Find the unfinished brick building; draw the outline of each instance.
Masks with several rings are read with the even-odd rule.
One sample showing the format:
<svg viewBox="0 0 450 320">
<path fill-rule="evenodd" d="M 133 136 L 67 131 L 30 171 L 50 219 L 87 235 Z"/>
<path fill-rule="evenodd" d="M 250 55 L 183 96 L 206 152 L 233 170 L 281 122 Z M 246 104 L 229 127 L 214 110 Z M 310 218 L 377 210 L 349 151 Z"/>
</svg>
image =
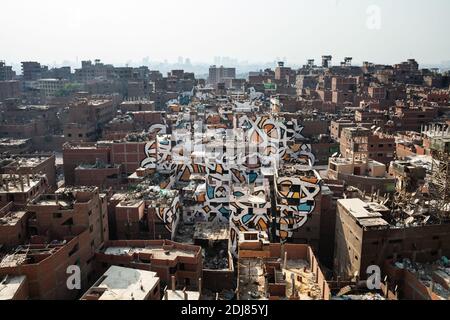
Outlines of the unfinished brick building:
<svg viewBox="0 0 450 320">
<path fill-rule="evenodd" d="M 22 243 L 26 238 L 28 233 L 27 226 L 27 221 L 28 215 L 26 211 L 14 209 L 14 205 L 12 201 L 11 203 L 0 209 L 0 247 L 9 248 L 16 246 Z"/>
<path fill-rule="evenodd" d="M 175 276 L 177 284 L 185 286 L 189 288 L 198 288 L 199 284 L 199 280 L 202 276 L 202 269 L 203 265 L 202 258 L 201 247 L 187 244 L 182 244 L 167 240 L 120 240 L 106 242 L 102 248 L 96 252 L 95 257 L 99 273 L 113 264 L 130 268 L 156 272 L 161 281 L 161 288 L 171 283 L 171 277 Z"/>
<path fill-rule="evenodd" d="M 0 206 L 2 207 L 11 202 L 13 202 L 15 207 L 24 208 L 31 200 L 44 193 L 49 189 L 47 179 L 45 175 L 29 174 L 0 174 Z"/>
<path fill-rule="evenodd" d="M 0 173 L 21 174 L 23 175 L 28 174 L 42 174 L 46 176 L 50 190 L 56 190 L 57 185 L 56 180 L 56 174 L 55 155 L 51 154 L 42 154 L 32 155 L 23 154 L 19 155 L 12 155 L 0 161 Z"/>
<path fill-rule="evenodd" d="M 269 242 L 262 233 L 254 232 L 245 232 L 240 235 L 239 244 L 238 277 L 237 300 L 258 300 L 262 299 L 277 300 L 329 300 L 331 293 L 327 283 L 312 249 L 308 245 L 296 244 L 277 244 Z"/>
<path fill-rule="evenodd" d="M 13 253 L 0 255 L 0 277 L 5 276 L 11 277 L 16 276 L 25 276 L 28 287 L 28 294 L 30 299 L 39 300 L 69 300 L 76 299 L 80 294 L 86 290 L 92 274 L 92 259 L 93 255 L 89 243 L 89 230 L 80 231 L 80 228 L 72 228 L 72 235 L 67 235 L 61 238 L 33 237 L 30 245 L 23 245 L 16 248 Z M 67 280 L 70 274 L 67 273 L 69 266 L 80 266 L 81 290 L 70 290 L 67 285 Z"/>
<path fill-rule="evenodd" d="M 418 220 L 414 222 L 408 221 L 403 221 L 396 224 L 387 221 L 391 211 L 386 206 L 376 203 L 367 203 L 359 199 L 338 199 L 336 230 L 335 251 L 335 274 L 344 279 L 350 279 L 357 276 L 364 280 L 367 276 L 366 271 L 368 266 L 373 265 L 382 266 L 385 260 L 400 257 L 406 257 L 416 261 L 432 261 L 442 256 L 450 254 L 450 224 L 429 219 Z"/>
<path fill-rule="evenodd" d="M 56 194 L 42 195 L 30 203 L 27 207 L 27 211 L 30 215 L 29 228 L 31 235 L 41 235 L 50 233 L 51 236 L 58 237 L 63 237 L 71 232 L 73 228 L 87 229 L 89 232 L 89 242 L 92 251 L 98 248 L 109 239 L 109 234 L 106 195 L 100 194 L 98 188 L 94 187 L 81 187 L 79 188 L 67 188 L 59 189 Z"/>
</svg>

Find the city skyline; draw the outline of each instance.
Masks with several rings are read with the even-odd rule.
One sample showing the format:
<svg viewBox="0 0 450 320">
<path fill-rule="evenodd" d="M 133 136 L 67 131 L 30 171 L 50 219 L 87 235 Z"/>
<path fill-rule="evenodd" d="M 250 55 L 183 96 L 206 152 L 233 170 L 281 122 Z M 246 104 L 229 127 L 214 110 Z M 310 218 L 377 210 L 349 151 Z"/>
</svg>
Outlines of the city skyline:
<svg viewBox="0 0 450 320">
<path fill-rule="evenodd" d="M 46 64 L 100 58 L 106 62 L 125 64 L 129 61 L 141 61 L 145 56 L 154 61 L 177 61 L 180 56 L 189 58 L 193 64 L 203 63 L 212 65 L 216 56 L 227 56 L 257 65 L 283 57 L 289 64 L 302 65 L 310 57 L 318 58 L 323 54 L 331 54 L 336 57 L 353 56 L 355 62 L 368 61 L 391 64 L 413 57 L 423 64 L 437 65 L 448 62 L 449 58 L 446 54 L 450 48 L 450 42 L 441 40 L 446 38 L 445 30 L 450 29 L 450 23 L 446 17 L 450 5 L 447 1 L 435 0 L 427 2 L 399 0 L 394 3 L 385 0 L 373 1 L 363 0 L 356 3 L 341 0 L 309 1 L 284 0 L 275 4 L 268 1 L 247 1 L 243 4 L 233 1 L 212 3 L 200 0 L 195 7 L 188 3 L 173 0 L 165 2 L 158 1 L 148 4 L 132 0 L 127 2 L 126 6 L 116 1 L 109 1 L 107 10 L 102 10 L 103 3 L 79 1 L 77 5 L 60 3 L 53 0 L 34 2 L 21 0 L 13 2 L 7 0 L 3 5 L 3 11 L 12 13 L 1 18 L 0 39 L 9 45 L 2 48 L 1 59 L 11 63 L 29 60 L 38 60 Z M 412 50 L 410 45 L 419 41 L 421 45 Z M 254 50 L 259 45 L 265 50 Z"/>
</svg>

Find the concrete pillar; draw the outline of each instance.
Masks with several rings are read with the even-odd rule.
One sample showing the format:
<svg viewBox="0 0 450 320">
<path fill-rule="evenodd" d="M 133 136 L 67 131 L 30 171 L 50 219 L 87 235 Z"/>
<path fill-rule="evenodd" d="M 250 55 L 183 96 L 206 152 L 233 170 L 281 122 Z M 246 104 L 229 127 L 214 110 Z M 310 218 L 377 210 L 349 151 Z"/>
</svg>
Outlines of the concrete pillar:
<svg viewBox="0 0 450 320">
<path fill-rule="evenodd" d="M 292 290 L 291 297 L 294 298 L 295 298 L 296 294 L 295 281 L 295 276 L 292 272 L 291 276 Z"/>
<path fill-rule="evenodd" d="M 286 269 L 287 267 L 287 252 L 285 252 L 284 255 L 284 259 L 283 268 Z"/>
<path fill-rule="evenodd" d="M 186 300 L 188 300 L 188 295 L 186 291 L 186 288 L 183 289 L 183 294 L 184 300 L 188 301 Z"/>
<path fill-rule="evenodd" d="M 21 192 L 24 192 L 24 185 L 23 178 L 21 174 L 19 174 L 19 181 Z"/>
<path fill-rule="evenodd" d="M 176 289 L 176 280 L 175 276 L 171 276 L 172 291 L 175 291 Z"/>
<path fill-rule="evenodd" d="M 28 174 L 26 174 L 27 182 L 28 187 L 30 187 L 30 175 Z"/>
<path fill-rule="evenodd" d="M 385 281 L 385 291 L 384 295 L 385 293 L 385 297 L 386 299 L 388 298 L 389 288 L 389 283 L 386 279 Z"/>
<path fill-rule="evenodd" d="M 200 295 L 202 291 L 202 278 L 199 278 L 198 283 L 198 289 Z"/>
</svg>

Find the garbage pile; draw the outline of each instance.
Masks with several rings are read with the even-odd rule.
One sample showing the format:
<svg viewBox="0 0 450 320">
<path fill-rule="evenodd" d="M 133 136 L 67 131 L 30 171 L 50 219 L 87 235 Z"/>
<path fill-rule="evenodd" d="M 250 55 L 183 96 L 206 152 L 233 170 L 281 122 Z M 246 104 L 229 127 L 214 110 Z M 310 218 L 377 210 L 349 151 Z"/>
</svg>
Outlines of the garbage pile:
<svg viewBox="0 0 450 320">
<path fill-rule="evenodd" d="M 364 294 L 358 294 L 360 295 L 355 294 L 345 295 L 338 297 L 333 297 L 333 300 L 374 300 L 372 301 L 379 300 L 385 300 L 385 299 L 381 294 L 377 293 L 366 293 Z"/>
<path fill-rule="evenodd" d="M 394 265 L 399 269 L 405 269 L 412 273 L 416 275 L 419 280 L 427 287 L 431 289 L 434 293 L 444 299 L 450 299 L 450 261 L 447 257 L 443 256 L 438 260 L 432 263 L 427 263 L 423 264 L 421 263 L 413 262 L 409 259 L 404 259 L 400 262 L 395 262 Z"/>
</svg>

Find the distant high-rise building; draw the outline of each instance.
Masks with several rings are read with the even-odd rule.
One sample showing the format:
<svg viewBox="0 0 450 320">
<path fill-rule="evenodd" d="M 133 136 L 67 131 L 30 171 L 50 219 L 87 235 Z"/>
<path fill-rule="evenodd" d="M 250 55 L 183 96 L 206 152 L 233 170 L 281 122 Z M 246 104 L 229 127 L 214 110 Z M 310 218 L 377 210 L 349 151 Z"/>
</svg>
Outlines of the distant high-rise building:
<svg viewBox="0 0 450 320">
<path fill-rule="evenodd" d="M 15 72 L 13 71 L 11 66 L 7 66 L 4 61 L 0 61 L 0 81 L 4 81 L 13 80 L 15 77 Z"/>
<path fill-rule="evenodd" d="M 332 56 L 330 55 L 326 55 L 322 56 L 322 67 L 325 68 L 330 68 L 331 66 Z"/>
<path fill-rule="evenodd" d="M 42 67 L 40 63 L 36 62 L 22 62 L 22 69 L 23 79 L 26 81 L 34 81 L 38 80 L 42 78 L 44 72 L 48 71 L 48 67 L 43 66 Z"/>
<path fill-rule="evenodd" d="M 218 67 L 214 65 L 209 68 L 209 72 L 208 83 L 214 85 L 218 85 L 216 84 L 221 83 L 228 79 L 235 79 L 236 77 L 236 69 L 234 68 L 226 68 L 222 66 Z"/>
</svg>

